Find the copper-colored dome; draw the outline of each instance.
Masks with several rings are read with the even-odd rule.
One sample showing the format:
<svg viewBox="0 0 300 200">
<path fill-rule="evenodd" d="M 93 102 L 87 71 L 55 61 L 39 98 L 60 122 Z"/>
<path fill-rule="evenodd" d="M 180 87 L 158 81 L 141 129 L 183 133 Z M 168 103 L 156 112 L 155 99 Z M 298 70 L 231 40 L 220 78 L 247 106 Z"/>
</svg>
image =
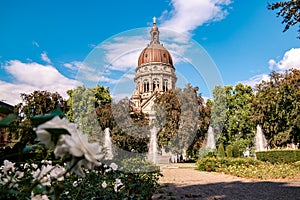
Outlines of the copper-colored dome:
<svg viewBox="0 0 300 200">
<path fill-rule="evenodd" d="M 164 48 L 161 44 L 151 43 L 153 44 L 148 45 L 141 53 L 138 60 L 138 67 L 144 64 L 155 62 L 159 62 L 173 66 L 173 63 L 171 55 L 168 51 L 168 50 Z"/>
</svg>

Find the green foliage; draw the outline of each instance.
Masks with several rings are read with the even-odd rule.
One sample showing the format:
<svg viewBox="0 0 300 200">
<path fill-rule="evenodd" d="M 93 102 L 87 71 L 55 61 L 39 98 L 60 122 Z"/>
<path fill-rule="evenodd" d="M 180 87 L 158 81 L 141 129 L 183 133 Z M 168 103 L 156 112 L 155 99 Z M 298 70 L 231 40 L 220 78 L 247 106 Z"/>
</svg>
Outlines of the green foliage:
<svg viewBox="0 0 300 200">
<path fill-rule="evenodd" d="M 278 147 L 285 146 L 290 143 L 299 143 L 300 137 L 300 100 L 299 102 L 300 96 L 299 82 L 300 80 L 300 70 L 293 69 L 286 71 L 286 73 L 282 74 L 274 72 L 270 74 L 270 81 L 264 81 L 256 86 L 257 93 L 255 98 L 253 102 L 253 121 L 262 125 L 262 128 L 268 142 L 271 147 Z"/>
<path fill-rule="evenodd" d="M 218 86 L 214 89 L 213 93 L 214 99 L 212 110 L 212 125 L 217 133 L 218 137 L 218 142 L 225 145 L 232 144 L 240 140 L 248 140 L 248 145 L 246 146 L 251 146 L 253 136 L 252 131 L 254 130 L 255 124 L 250 120 L 252 115 L 251 109 L 252 107 L 252 101 L 254 97 L 254 94 L 250 86 L 244 86 L 243 84 L 239 84 L 234 87 L 230 86 L 223 87 Z"/>
<path fill-rule="evenodd" d="M 226 145 L 226 156 L 230 158 L 233 157 L 233 146 L 232 145 L 228 145 L 227 147 Z"/>
<path fill-rule="evenodd" d="M 220 86 L 216 86 L 213 91 L 213 95 L 214 101 L 212 102 L 211 121 L 211 125 L 217 133 L 217 134 L 221 133 L 226 122 L 227 116 L 226 117 L 227 104 L 226 93 L 225 89 Z"/>
<path fill-rule="evenodd" d="M 224 158 L 225 156 L 225 152 L 223 143 L 222 143 L 218 146 L 217 157 L 220 158 Z"/>
<path fill-rule="evenodd" d="M 116 103 L 111 104 L 111 115 L 113 119 L 113 124 L 111 132 L 112 142 L 116 145 L 121 149 L 131 152 L 137 152 L 144 153 L 148 151 L 148 147 L 149 139 L 148 134 L 150 133 L 149 126 L 149 122 L 143 114 L 133 113 L 130 114 L 130 100 L 127 98 L 125 98 Z"/>
<path fill-rule="evenodd" d="M 52 93 L 47 91 L 35 91 L 29 94 L 22 93 L 21 95 L 22 101 L 25 103 L 21 103 L 16 106 L 15 110 L 23 114 L 25 118 L 29 118 L 34 116 L 37 115 L 41 115 L 49 113 L 55 110 L 55 108 L 59 107 L 65 112 L 67 108 L 66 103 L 60 94 L 56 92 Z"/>
<path fill-rule="evenodd" d="M 233 144 L 232 153 L 233 157 L 236 158 L 240 157 L 240 152 L 238 143 L 237 142 Z"/>
<path fill-rule="evenodd" d="M 161 126 L 161 130 L 158 134 L 158 141 L 159 145 L 165 147 L 166 149 L 175 153 L 182 153 L 183 148 L 184 149 L 191 153 L 199 150 L 203 142 L 205 134 L 208 128 L 210 121 L 210 107 L 204 105 L 204 101 L 201 95 L 197 94 L 198 88 L 187 85 L 183 90 L 179 89 L 174 90 L 170 90 L 160 96 L 156 99 L 156 103 L 155 108 L 157 115 L 157 120 L 158 126 Z"/>
<path fill-rule="evenodd" d="M 96 108 L 101 107 L 105 105 L 111 103 L 112 99 L 110 95 L 110 91 L 108 87 L 101 86 L 97 86 L 92 88 L 87 88 L 84 86 L 80 86 L 74 89 L 67 91 L 69 98 L 67 102 L 68 107 L 70 108 L 67 113 L 67 116 L 70 121 L 77 123 L 82 132 L 87 134 L 94 135 L 101 133 L 101 128 L 98 122 L 96 112 Z"/>
<path fill-rule="evenodd" d="M 198 169 L 202 171 L 219 171 L 219 169 L 229 167 L 233 165 L 258 165 L 263 163 L 263 162 L 250 158 L 202 158 L 198 160 L 196 164 Z"/>
<path fill-rule="evenodd" d="M 204 147 L 200 149 L 199 152 L 199 158 L 214 157 L 216 157 L 217 153 L 216 149 L 212 149 L 205 147 Z"/>
<path fill-rule="evenodd" d="M 257 160 L 250 158 L 225 158 L 221 159 L 217 158 L 204 158 L 198 160 L 196 164 L 198 170 L 205 171 L 210 171 L 221 172 L 232 175 L 245 178 L 264 179 L 277 179 L 281 178 L 290 179 L 299 179 L 300 169 L 296 164 L 273 164 L 267 163 Z"/>
<path fill-rule="evenodd" d="M 72 176 L 65 180 L 64 188 L 64 192 L 60 197 L 60 199 L 92 199 L 96 197 L 103 199 L 151 199 L 151 197 L 158 186 L 158 180 L 161 175 L 158 168 L 149 162 L 138 158 L 123 160 L 122 166 L 125 168 L 120 171 L 118 170 L 114 171 L 103 165 L 99 167 L 92 171 L 89 171 L 84 178 L 79 178 L 75 176 Z M 119 179 L 122 184 L 118 185 L 116 183 L 116 179 Z M 103 183 L 105 183 L 105 188 L 103 184 Z"/>
<path fill-rule="evenodd" d="M 264 151 L 256 152 L 256 156 L 258 160 L 267 161 L 271 163 L 290 163 L 298 161 L 300 161 L 300 150 L 271 150 L 269 151 Z"/>
<path fill-rule="evenodd" d="M 281 16 L 283 19 L 282 23 L 285 24 L 285 27 L 283 31 L 284 32 L 291 28 L 290 27 L 295 25 L 299 23 L 300 21 L 299 14 L 300 16 L 300 9 L 299 4 L 300 6 L 300 1 L 298 0 L 290 0 L 288 1 L 278 2 L 270 4 L 268 4 L 268 9 L 273 10 L 281 9 L 277 12 L 277 17 Z M 300 29 L 298 29 L 298 33 L 300 34 Z M 300 36 L 298 37 L 300 40 Z"/>
</svg>

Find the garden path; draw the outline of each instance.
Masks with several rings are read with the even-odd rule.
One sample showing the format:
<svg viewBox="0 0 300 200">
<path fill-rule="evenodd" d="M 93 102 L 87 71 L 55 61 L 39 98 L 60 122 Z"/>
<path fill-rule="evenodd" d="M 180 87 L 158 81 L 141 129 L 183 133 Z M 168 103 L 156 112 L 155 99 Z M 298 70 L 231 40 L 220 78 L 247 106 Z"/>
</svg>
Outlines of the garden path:
<svg viewBox="0 0 300 200">
<path fill-rule="evenodd" d="M 227 200 L 261 200 L 259 199 L 268 200 L 288 200 L 300 199 L 300 180 L 274 180 L 266 181 L 245 179 L 219 173 L 211 172 L 201 172 L 194 169 L 196 165 L 190 164 L 173 164 L 161 169 L 163 175 L 160 179 L 160 186 L 156 193 L 153 195 L 153 199 L 194 199 L 213 200 L 218 199 Z"/>
</svg>

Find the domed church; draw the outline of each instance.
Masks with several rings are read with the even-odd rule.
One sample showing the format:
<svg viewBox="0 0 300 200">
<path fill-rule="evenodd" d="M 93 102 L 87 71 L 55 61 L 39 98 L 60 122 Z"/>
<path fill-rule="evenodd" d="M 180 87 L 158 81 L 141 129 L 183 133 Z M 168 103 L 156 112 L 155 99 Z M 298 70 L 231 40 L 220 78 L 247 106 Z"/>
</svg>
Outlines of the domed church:
<svg viewBox="0 0 300 200">
<path fill-rule="evenodd" d="M 136 69 L 136 74 L 134 79 L 135 85 L 135 90 L 131 98 L 132 106 L 133 110 L 147 114 L 151 111 L 154 101 L 158 96 L 171 89 L 175 89 L 176 82 L 177 78 L 175 74 L 175 66 L 174 68 L 172 57 L 168 50 L 160 43 L 159 38 L 159 32 L 158 28 L 156 24 L 156 19 L 154 16 L 153 21 L 153 25 L 150 32 L 151 41 L 147 46 L 140 54 L 138 60 L 138 65 Z"/>
</svg>

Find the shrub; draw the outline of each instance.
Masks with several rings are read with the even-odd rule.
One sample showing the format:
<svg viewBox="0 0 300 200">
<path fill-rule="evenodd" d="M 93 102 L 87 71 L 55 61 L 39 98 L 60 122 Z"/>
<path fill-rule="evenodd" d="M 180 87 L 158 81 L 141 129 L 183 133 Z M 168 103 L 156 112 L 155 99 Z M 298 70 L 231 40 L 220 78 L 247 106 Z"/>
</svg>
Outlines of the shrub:
<svg viewBox="0 0 300 200">
<path fill-rule="evenodd" d="M 233 147 L 230 145 L 229 144 L 226 148 L 226 156 L 229 157 L 233 157 L 233 153 L 232 150 L 233 152 Z"/>
<path fill-rule="evenodd" d="M 291 163 L 293 162 L 300 161 L 300 150 L 271 150 L 269 151 L 264 151 L 256 152 L 256 156 L 258 160 L 271 162 L 272 163 Z"/>
<path fill-rule="evenodd" d="M 220 158 L 224 158 L 225 157 L 225 153 L 223 143 L 221 143 L 218 148 L 217 157 Z"/>
<path fill-rule="evenodd" d="M 235 143 L 234 144 L 232 150 L 232 154 L 234 158 L 236 158 L 240 157 L 240 155 L 239 146 L 237 142 Z"/>
<path fill-rule="evenodd" d="M 216 149 L 212 149 L 205 147 L 204 147 L 200 149 L 199 152 L 199 158 L 210 157 L 216 157 Z"/>
<path fill-rule="evenodd" d="M 254 165 L 258 165 L 262 163 L 264 163 L 263 162 L 250 158 L 201 158 L 203 159 L 199 159 L 196 164 L 197 168 L 198 169 L 202 171 L 218 171 L 222 168 L 226 168 L 235 165 L 247 165 L 245 166 Z"/>
<path fill-rule="evenodd" d="M 202 171 L 209 171 L 221 172 L 239 177 L 261 179 L 277 179 L 281 178 L 290 179 L 300 179 L 300 161 L 292 164 L 285 164 L 287 163 L 279 164 L 273 164 L 267 163 L 251 158 L 222 158 L 224 159 L 216 158 L 204 158 L 198 160 L 196 164 L 198 169 Z"/>
<path fill-rule="evenodd" d="M 123 168 L 115 170 L 106 165 L 103 165 L 91 171 L 85 173 L 85 178 L 79 178 L 73 175 L 65 181 L 64 186 L 64 191 L 62 195 L 61 194 L 61 199 L 92 199 L 95 197 L 101 197 L 101 199 L 151 199 L 151 197 L 158 186 L 158 180 L 161 175 L 158 167 L 152 164 L 148 161 L 138 158 L 134 158 L 122 161 Z M 76 186 L 73 184 L 76 183 Z"/>
</svg>

